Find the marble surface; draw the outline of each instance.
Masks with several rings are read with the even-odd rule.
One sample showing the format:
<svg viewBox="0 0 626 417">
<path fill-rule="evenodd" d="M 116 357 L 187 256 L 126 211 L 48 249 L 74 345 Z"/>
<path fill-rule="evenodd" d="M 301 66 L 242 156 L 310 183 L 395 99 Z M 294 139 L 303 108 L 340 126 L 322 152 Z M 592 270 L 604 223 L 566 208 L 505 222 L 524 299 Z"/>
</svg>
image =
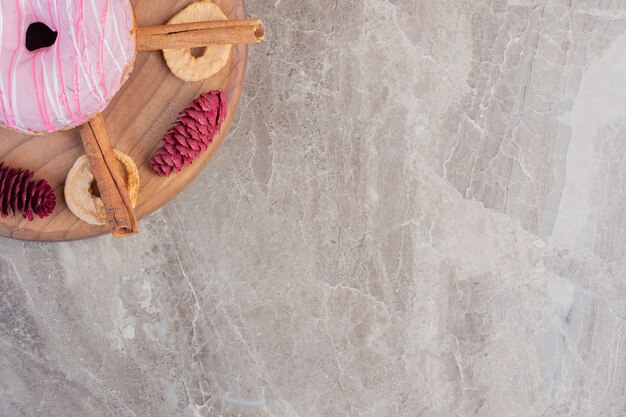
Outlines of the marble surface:
<svg viewBox="0 0 626 417">
<path fill-rule="evenodd" d="M 360 1 L 248 0 L 249 15 L 264 19 L 269 29 L 267 42 L 252 49 L 245 95 L 229 138 L 205 173 L 175 201 L 142 223 L 142 234 L 122 241 L 107 237 L 61 245 L 0 241 L 0 416 L 45 416 L 229 416 L 413 416 L 559 416 L 620 417 L 626 414 L 626 0 L 366 0 Z"/>
</svg>

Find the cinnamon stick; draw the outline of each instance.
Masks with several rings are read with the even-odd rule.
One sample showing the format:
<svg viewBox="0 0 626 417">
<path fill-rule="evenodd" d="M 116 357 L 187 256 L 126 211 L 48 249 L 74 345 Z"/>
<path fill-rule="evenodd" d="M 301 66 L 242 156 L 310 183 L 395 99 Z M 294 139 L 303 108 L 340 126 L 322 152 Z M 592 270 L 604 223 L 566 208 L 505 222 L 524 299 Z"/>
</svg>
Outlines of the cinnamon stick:
<svg viewBox="0 0 626 417">
<path fill-rule="evenodd" d="M 103 118 L 99 114 L 87 123 L 82 125 L 79 129 L 83 144 L 105 208 L 109 226 L 114 236 L 119 237 L 124 237 L 132 235 L 138 232 L 138 224 L 120 165 L 113 151 Z"/>
<path fill-rule="evenodd" d="M 167 49 L 183 49 L 220 44 L 257 43 L 263 41 L 265 34 L 264 24 L 259 19 L 243 19 L 241 20 L 222 20 L 153 26 L 139 28 L 137 36 L 137 51 L 149 51 Z"/>
</svg>

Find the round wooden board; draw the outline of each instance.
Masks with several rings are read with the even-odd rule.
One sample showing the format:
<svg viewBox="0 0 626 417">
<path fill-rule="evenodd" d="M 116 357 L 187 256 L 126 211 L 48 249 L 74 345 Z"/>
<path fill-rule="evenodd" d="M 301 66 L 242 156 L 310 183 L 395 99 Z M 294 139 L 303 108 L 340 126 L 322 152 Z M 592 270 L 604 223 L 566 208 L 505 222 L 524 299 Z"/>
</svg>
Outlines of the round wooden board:
<svg viewBox="0 0 626 417">
<path fill-rule="evenodd" d="M 219 147 L 228 131 L 238 105 L 245 76 L 247 60 L 247 45 L 235 45 L 232 50 L 228 64 L 217 74 L 204 82 L 186 83 L 171 74 L 160 51 L 138 53 L 134 69 L 129 79 L 103 114 L 113 147 L 131 156 L 139 167 L 141 186 L 136 211 L 138 218 L 142 218 L 154 212 L 173 198 L 198 175 Z M 67 174 L 77 158 L 85 152 L 77 129 L 41 136 L 28 136 L 0 128 L 0 160 L 7 165 L 35 171 L 35 178 L 47 179 L 54 189 L 57 199 L 57 206 L 50 217 L 29 222 L 19 216 L 0 219 L 0 235 L 25 240 L 54 241 L 86 238 L 109 232 L 108 226 L 92 226 L 78 219 L 67 207 L 62 194 Z M 202 156 L 180 172 L 167 178 L 161 178 L 152 173 L 148 162 L 154 151 L 160 146 L 163 135 L 184 108 L 201 93 L 215 89 L 222 89 L 227 95 L 228 113 L 220 133 Z M 194 0 L 132 0 L 139 27 L 166 23 L 171 17 Z M 230 19 L 246 18 L 244 0 L 213 0 Z"/>
</svg>

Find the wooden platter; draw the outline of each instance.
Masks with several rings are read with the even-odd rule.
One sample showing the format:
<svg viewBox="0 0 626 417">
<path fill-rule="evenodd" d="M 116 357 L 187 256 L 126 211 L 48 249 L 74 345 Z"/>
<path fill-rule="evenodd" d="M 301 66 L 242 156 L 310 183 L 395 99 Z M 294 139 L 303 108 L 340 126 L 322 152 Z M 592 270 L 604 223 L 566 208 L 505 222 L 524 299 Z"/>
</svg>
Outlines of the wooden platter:
<svg viewBox="0 0 626 417">
<path fill-rule="evenodd" d="M 203 82 L 186 83 L 172 75 L 160 51 L 138 53 L 134 69 L 129 79 L 103 114 L 113 147 L 131 156 L 139 168 L 141 185 L 136 211 L 138 218 L 148 216 L 172 199 L 190 183 L 202 170 L 217 150 L 227 134 L 239 103 L 246 71 L 248 47 L 244 44 L 233 45 L 229 62 L 218 74 Z M 63 189 L 66 176 L 76 159 L 85 152 L 77 129 L 40 136 L 28 136 L 0 128 L 0 160 L 11 166 L 24 168 L 35 172 L 35 178 L 45 178 L 53 186 L 57 199 L 57 206 L 49 217 L 28 222 L 20 216 L 0 218 L 0 235 L 23 240 L 52 241 L 80 239 L 111 232 L 107 226 L 92 226 L 78 219 L 66 206 L 63 195 Z M 160 146 L 163 135 L 184 108 L 202 92 L 219 88 L 227 94 L 228 113 L 222 129 L 206 152 L 190 166 L 166 179 L 152 173 L 148 162 L 154 151 Z M 163 24 L 194 0 L 131 0 L 139 27 Z M 242 19 L 246 17 L 244 0 L 213 0 L 230 19 Z"/>
</svg>

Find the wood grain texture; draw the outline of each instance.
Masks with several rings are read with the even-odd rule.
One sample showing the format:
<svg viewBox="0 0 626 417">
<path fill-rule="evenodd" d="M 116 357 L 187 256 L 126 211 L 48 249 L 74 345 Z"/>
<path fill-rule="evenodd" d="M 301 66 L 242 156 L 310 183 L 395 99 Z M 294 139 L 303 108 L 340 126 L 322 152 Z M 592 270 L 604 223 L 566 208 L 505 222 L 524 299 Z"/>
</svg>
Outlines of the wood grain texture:
<svg viewBox="0 0 626 417">
<path fill-rule="evenodd" d="M 246 70 L 248 46 L 244 44 L 233 45 L 229 62 L 218 74 L 203 82 L 186 83 L 172 75 L 160 51 L 138 53 L 134 69 L 127 82 L 103 114 L 113 147 L 133 157 L 139 169 L 141 184 L 136 210 L 136 214 L 140 219 L 154 212 L 172 199 L 190 183 L 201 171 L 218 149 L 228 131 L 238 106 Z M 0 218 L 0 235 L 25 240 L 54 241 L 86 238 L 109 232 L 108 225 L 98 226 L 90 225 L 75 217 L 65 204 L 63 189 L 66 177 L 75 160 L 84 153 L 78 129 L 55 133 L 43 136 L 28 136 L 0 128 L 0 159 L 8 165 L 33 170 L 36 177 L 47 179 L 54 189 L 57 199 L 57 206 L 51 216 L 30 222 L 20 217 Z M 162 178 L 153 174 L 150 168 L 149 160 L 154 151 L 160 146 L 163 135 L 187 104 L 201 93 L 213 89 L 220 89 L 225 92 L 228 102 L 228 113 L 221 132 L 216 136 L 206 152 L 190 166 L 168 178 Z M 173 15 L 189 4 L 193 0 L 132 0 L 139 27 L 163 24 Z M 244 0 L 214 0 L 230 19 L 242 19 L 246 17 Z"/>
</svg>

